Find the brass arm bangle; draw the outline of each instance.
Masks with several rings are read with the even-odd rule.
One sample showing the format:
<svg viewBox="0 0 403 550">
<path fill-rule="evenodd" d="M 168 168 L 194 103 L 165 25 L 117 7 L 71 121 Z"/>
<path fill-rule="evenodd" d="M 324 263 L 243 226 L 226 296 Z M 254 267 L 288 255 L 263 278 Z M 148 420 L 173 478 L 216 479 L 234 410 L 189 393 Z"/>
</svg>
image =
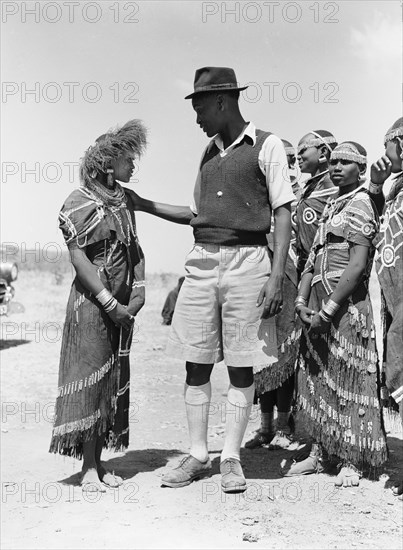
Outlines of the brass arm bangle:
<svg viewBox="0 0 403 550">
<path fill-rule="evenodd" d="M 105 288 L 103 290 L 98 293 L 95 297 L 102 306 L 105 306 L 110 300 L 113 297 L 111 293 Z"/>
<path fill-rule="evenodd" d="M 371 181 L 369 185 L 369 191 L 370 193 L 375 195 L 383 193 L 382 192 L 383 184 L 376 184 Z"/>
<path fill-rule="evenodd" d="M 298 311 L 298 308 L 301 306 L 307 307 L 307 300 L 302 296 L 300 295 L 295 299 L 294 304 L 295 311 L 299 312 Z"/>
<path fill-rule="evenodd" d="M 111 311 L 116 307 L 117 303 L 117 301 L 108 290 L 104 288 L 103 290 L 99 292 L 96 296 L 96 298 L 103 308 L 105 312 L 109 313 Z"/>
<path fill-rule="evenodd" d="M 331 317 L 326 314 L 323 309 L 319 311 L 319 315 L 326 323 L 330 323 L 331 321 Z"/>
<path fill-rule="evenodd" d="M 116 299 L 112 297 L 112 298 L 107 304 L 103 306 L 106 313 L 108 313 L 114 309 L 117 305 L 117 303 L 118 303 Z"/>
<path fill-rule="evenodd" d="M 332 300 L 330 298 L 326 304 L 322 306 L 322 310 L 328 317 L 332 318 L 337 312 L 340 308 L 340 307 L 341 306 Z"/>
</svg>

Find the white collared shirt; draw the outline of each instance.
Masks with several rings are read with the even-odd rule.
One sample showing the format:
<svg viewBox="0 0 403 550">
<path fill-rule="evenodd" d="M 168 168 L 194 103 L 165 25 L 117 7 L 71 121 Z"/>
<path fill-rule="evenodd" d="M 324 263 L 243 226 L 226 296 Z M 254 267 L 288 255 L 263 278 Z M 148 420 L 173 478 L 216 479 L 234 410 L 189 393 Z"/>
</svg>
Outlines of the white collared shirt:
<svg viewBox="0 0 403 550">
<path fill-rule="evenodd" d="M 295 200 L 295 196 L 292 190 L 292 185 L 289 173 L 287 158 L 282 141 L 272 133 L 264 142 L 259 153 L 258 159 L 259 167 L 266 179 L 266 183 L 270 203 L 273 210 L 283 205 L 291 202 Z M 254 147 L 256 143 L 256 127 L 251 121 L 248 124 L 232 144 L 225 149 L 223 142 L 219 134 L 214 137 L 204 151 L 201 160 L 202 161 L 206 152 L 215 144 L 219 150 L 219 154 L 223 159 L 237 144 L 241 142 L 245 135 L 251 138 Z M 197 214 L 200 197 L 201 175 L 199 169 L 194 190 L 194 197 L 191 209 L 194 214 Z"/>
</svg>

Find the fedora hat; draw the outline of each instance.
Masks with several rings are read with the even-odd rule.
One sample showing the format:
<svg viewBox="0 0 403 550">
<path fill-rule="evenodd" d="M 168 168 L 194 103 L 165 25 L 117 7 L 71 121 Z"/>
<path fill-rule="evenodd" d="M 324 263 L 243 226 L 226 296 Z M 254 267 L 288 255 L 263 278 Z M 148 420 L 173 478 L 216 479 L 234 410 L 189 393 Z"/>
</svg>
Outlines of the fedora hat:
<svg viewBox="0 0 403 550">
<path fill-rule="evenodd" d="M 222 67 L 204 67 L 196 70 L 194 81 L 194 91 L 185 97 L 185 99 L 190 99 L 197 94 L 206 92 L 229 91 L 237 90 L 241 91 L 246 89 L 249 86 L 239 87 L 236 78 L 234 70 L 232 68 Z"/>
</svg>

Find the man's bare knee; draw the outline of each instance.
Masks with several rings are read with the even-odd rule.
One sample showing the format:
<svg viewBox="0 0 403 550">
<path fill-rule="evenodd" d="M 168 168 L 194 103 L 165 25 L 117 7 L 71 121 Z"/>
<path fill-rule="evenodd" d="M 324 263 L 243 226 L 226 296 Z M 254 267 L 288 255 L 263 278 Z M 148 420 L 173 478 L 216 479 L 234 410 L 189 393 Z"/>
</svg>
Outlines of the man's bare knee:
<svg viewBox="0 0 403 550">
<path fill-rule="evenodd" d="M 191 386 L 199 386 L 208 383 L 210 379 L 211 372 L 213 368 L 214 364 L 206 364 L 190 362 L 186 362 L 186 370 L 187 374 L 186 379 L 186 383 Z"/>
<path fill-rule="evenodd" d="M 234 367 L 228 366 L 228 371 L 231 384 L 235 387 L 241 388 L 245 388 L 251 386 L 254 380 L 253 371 L 253 367 Z"/>
</svg>

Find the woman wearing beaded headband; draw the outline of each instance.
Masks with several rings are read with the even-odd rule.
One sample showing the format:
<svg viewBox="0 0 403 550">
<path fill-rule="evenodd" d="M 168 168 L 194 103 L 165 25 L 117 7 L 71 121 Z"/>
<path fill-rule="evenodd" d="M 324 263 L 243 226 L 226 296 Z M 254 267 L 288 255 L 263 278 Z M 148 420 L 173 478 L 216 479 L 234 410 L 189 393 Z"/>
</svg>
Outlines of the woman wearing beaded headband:
<svg viewBox="0 0 403 550">
<path fill-rule="evenodd" d="M 385 154 L 371 166 L 371 187 L 382 195 L 382 188 L 385 181 L 390 175 L 394 175 L 391 188 L 386 200 L 380 231 L 376 241 L 376 250 L 375 263 L 382 294 L 382 317 L 384 328 L 384 354 L 383 373 L 387 389 L 394 402 L 399 406 L 401 419 L 403 418 L 403 263 L 403 155 L 403 118 L 399 118 L 391 127 L 384 137 Z M 403 482 L 401 481 L 393 490 L 394 494 L 403 495 Z"/>
<path fill-rule="evenodd" d="M 323 470 L 323 455 L 334 455 L 340 459 L 342 467 L 336 481 L 337 486 L 358 485 L 362 467 L 378 468 L 386 459 L 387 452 L 379 399 L 378 358 L 375 345 L 373 317 L 368 290 L 368 284 L 374 250 L 373 241 L 379 226 L 375 207 L 363 186 L 366 167 L 366 150 L 356 142 L 344 142 L 335 148 L 330 157 L 330 177 L 338 189 L 337 197 L 329 201 L 325 209 L 302 277 L 295 308 L 304 324 L 301 338 L 298 362 L 298 417 L 315 441 L 308 457 L 284 470 L 284 475 L 291 476 L 311 473 Z"/>
<path fill-rule="evenodd" d="M 133 159 L 141 155 L 146 145 L 146 131 L 140 120 L 131 120 L 122 127 L 100 136 L 86 152 L 80 164 L 81 187 L 73 191 L 66 200 L 59 215 L 60 228 L 64 236 L 76 274 L 69 297 L 64 328 L 59 369 L 58 395 L 50 451 L 83 459 L 82 486 L 85 491 L 105 491 L 103 484 L 114 487 L 121 483 L 122 479 L 105 471 L 101 464 L 102 447 L 121 449 L 128 446 L 129 373 L 129 355 L 135 316 L 144 303 L 144 258 L 136 235 L 133 199 L 130 191 L 119 184 L 129 182 L 134 168 Z"/>
<path fill-rule="evenodd" d="M 254 449 L 267 444 L 270 450 L 290 447 L 294 426 L 293 418 L 290 414 L 294 390 L 294 377 L 295 365 L 301 328 L 295 317 L 294 302 L 297 295 L 296 244 L 295 227 L 292 227 L 291 240 L 285 270 L 285 275 L 283 283 L 283 307 L 281 311 L 276 317 L 276 331 L 278 346 L 278 361 L 269 367 L 264 368 L 260 371 L 255 373 L 255 387 L 261 410 L 261 425 L 254 437 L 245 444 L 245 448 Z M 296 158 L 295 149 L 290 142 L 283 139 L 282 141 L 286 152 L 290 177 L 294 194 L 296 198 L 291 205 L 291 211 L 294 212 L 301 190 L 298 179 L 299 171 L 295 169 Z M 273 230 L 268 237 L 269 250 L 273 251 Z M 274 426 L 274 409 L 275 405 L 277 409 L 277 422 Z"/>
<path fill-rule="evenodd" d="M 323 130 L 319 130 L 310 132 L 301 138 L 298 144 L 298 160 L 301 173 L 308 173 L 312 176 L 306 183 L 296 209 L 294 216 L 297 229 L 296 238 L 298 258 L 298 274 L 302 273 L 312 245 L 321 215 L 329 197 L 333 196 L 338 192 L 329 178 L 328 164 L 331 152 L 337 144 L 336 138 L 330 132 Z"/>
</svg>

